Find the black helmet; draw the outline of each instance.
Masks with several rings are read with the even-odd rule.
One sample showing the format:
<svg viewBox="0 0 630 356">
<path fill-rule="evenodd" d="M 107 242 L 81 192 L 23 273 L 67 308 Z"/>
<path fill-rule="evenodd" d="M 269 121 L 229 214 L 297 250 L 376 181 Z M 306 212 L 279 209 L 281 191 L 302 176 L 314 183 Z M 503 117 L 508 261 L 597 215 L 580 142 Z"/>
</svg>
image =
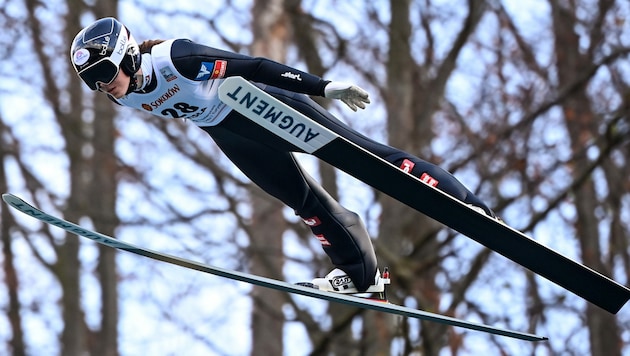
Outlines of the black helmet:
<svg viewBox="0 0 630 356">
<path fill-rule="evenodd" d="M 134 74 L 140 69 L 141 57 L 138 45 L 124 25 L 113 17 L 98 20 L 78 33 L 72 44 L 70 53 L 72 65 L 79 76 L 93 91 L 98 89 L 98 81 L 106 84 L 111 83 L 117 75 L 120 69 L 133 78 Z"/>
</svg>

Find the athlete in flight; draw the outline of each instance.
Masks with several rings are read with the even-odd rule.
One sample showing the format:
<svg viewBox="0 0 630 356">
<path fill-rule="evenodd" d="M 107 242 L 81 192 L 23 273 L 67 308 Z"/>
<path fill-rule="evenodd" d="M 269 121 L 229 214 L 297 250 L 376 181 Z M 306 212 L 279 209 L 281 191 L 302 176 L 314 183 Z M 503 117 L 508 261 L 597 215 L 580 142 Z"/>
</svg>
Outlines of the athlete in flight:
<svg viewBox="0 0 630 356">
<path fill-rule="evenodd" d="M 320 124 L 354 143 L 493 218 L 495 214 L 479 199 L 450 174 L 437 166 L 403 151 L 375 141 L 353 130 L 310 99 L 308 95 L 340 100 L 353 110 L 364 109 L 370 102 L 367 92 L 353 84 L 328 80 L 264 58 L 255 58 L 206 46 L 184 39 L 146 41 L 138 45 L 127 28 L 115 18 L 102 18 L 80 31 L 72 42 L 70 56 L 71 62 L 78 75 L 90 89 L 104 92 L 117 104 L 136 108 L 167 119 L 180 118 L 188 119 L 209 135 L 232 162 L 253 182 L 294 210 L 310 228 L 320 242 L 335 268 L 325 278 L 314 278 L 313 283 L 321 289 L 340 293 L 383 292 L 384 284 L 377 267 L 377 259 L 368 233 L 359 216 L 340 205 L 297 162 L 292 152 L 302 152 L 297 148 L 236 112 L 219 100 L 217 90 L 225 77 L 240 76 L 254 83 L 261 89 Z"/>
</svg>

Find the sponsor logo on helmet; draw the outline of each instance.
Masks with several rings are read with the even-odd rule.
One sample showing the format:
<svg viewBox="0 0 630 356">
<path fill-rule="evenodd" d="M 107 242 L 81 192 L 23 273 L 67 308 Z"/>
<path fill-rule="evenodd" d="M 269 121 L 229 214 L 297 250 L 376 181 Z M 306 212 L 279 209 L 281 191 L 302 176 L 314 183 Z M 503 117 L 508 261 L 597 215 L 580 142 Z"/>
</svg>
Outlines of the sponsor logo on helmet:
<svg viewBox="0 0 630 356">
<path fill-rule="evenodd" d="M 75 65 L 79 66 L 83 65 L 87 63 L 90 57 L 90 53 L 87 49 L 81 48 L 74 53 L 74 57 L 73 60 Z"/>
<path fill-rule="evenodd" d="M 125 36 L 123 36 L 121 40 L 117 42 L 118 48 L 118 49 L 116 53 L 123 56 L 127 42 L 127 37 Z"/>
<path fill-rule="evenodd" d="M 110 40 L 111 40 L 110 36 L 105 36 L 104 41 L 101 45 L 102 46 L 101 50 L 99 54 L 103 56 L 105 56 L 109 47 Z"/>
<path fill-rule="evenodd" d="M 110 57 L 111 61 L 117 65 L 118 65 L 122 62 L 125 55 L 125 50 L 128 42 L 128 38 L 127 31 L 123 28 L 118 34 L 117 42 L 113 47 Z M 109 48 L 109 39 L 107 42 Z"/>
</svg>

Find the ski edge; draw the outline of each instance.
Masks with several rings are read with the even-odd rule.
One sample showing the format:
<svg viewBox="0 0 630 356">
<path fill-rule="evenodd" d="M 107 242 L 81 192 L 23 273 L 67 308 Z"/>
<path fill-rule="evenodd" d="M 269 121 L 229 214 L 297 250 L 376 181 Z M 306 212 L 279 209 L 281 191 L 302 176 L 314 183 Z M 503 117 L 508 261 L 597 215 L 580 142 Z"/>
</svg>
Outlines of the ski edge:
<svg viewBox="0 0 630 356">
<path fill-rule="evenodd" d="M 170 255 L 134 245 L 86 228 L 63 219 L 49 214 L 33 206 L 22 199 L 10 193 L 3 193 L 2 198 L 8 205 L 24 214 L 30 216 L 50 225 L 58 227 L 76 235 L 87 238 L 106 246 L 182 267 L 234 280 L 294 294 L 306 296 L 357 307 L 435 322 L 452 326 L 528 341 L 545 341 L 549 338 L 528 333 L 504 329 L 468 321 L 393 304 L 370 300 L 348 295 L 330 293 L 269 278 L 217 267 Z"/>
</svg>

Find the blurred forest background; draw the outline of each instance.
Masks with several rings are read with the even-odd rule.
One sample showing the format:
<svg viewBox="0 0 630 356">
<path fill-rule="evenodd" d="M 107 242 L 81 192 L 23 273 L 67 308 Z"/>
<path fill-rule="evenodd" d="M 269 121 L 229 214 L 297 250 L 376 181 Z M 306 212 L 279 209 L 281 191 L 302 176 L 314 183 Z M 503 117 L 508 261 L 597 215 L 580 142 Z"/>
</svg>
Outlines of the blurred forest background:
<svg viewBox="0 0 630 356">
<path fill-rule="evenodd" d="M 65 218 L 132 243 L 210 264 L 295 282 L 326 274 L 331 268 L 318 243 L 292 212 L 264 194 L 230 164 L 207 135 L 190 123 L 167 121 L 113 105 L 105 96 L 90 93 L 69 66 L 69 46 L 76 32 L 98 17 L 115 16 L 126 23 L 137 40 L 183 37 L 216 47 L 256 56 L 266 56 L 326 78 L 357 83 L 371 93 L 372 105 L 358 114 L 327 100 L 317 100 L 359 131 L 436 163 L 450 171 L 492 206 L 508 224 L 534 236 L 537 240 L 627 285 L 630 271 L 630 145 L 630 24 L 630 3 L 626 0 L 452 0 L 336 0 L 86 1 L 0 0 L 0 187 Z M 0 354 L 27 355 L 368 355 L 579 355 L 612 356 L 630 353 L 630 309 L 613 316 L 458 234 L 306 155 L 298 157 L 342 203 L 362 215 L 373 236 L 380 266 L 390 266 L 393 279 L 391 301 L 460 318 L 548 336 L 549 342 L 529 343 L 431 323 L 420 322 L 261 289 L 115 251 L 23 217 L 1 204 Z"/>
</svg>

